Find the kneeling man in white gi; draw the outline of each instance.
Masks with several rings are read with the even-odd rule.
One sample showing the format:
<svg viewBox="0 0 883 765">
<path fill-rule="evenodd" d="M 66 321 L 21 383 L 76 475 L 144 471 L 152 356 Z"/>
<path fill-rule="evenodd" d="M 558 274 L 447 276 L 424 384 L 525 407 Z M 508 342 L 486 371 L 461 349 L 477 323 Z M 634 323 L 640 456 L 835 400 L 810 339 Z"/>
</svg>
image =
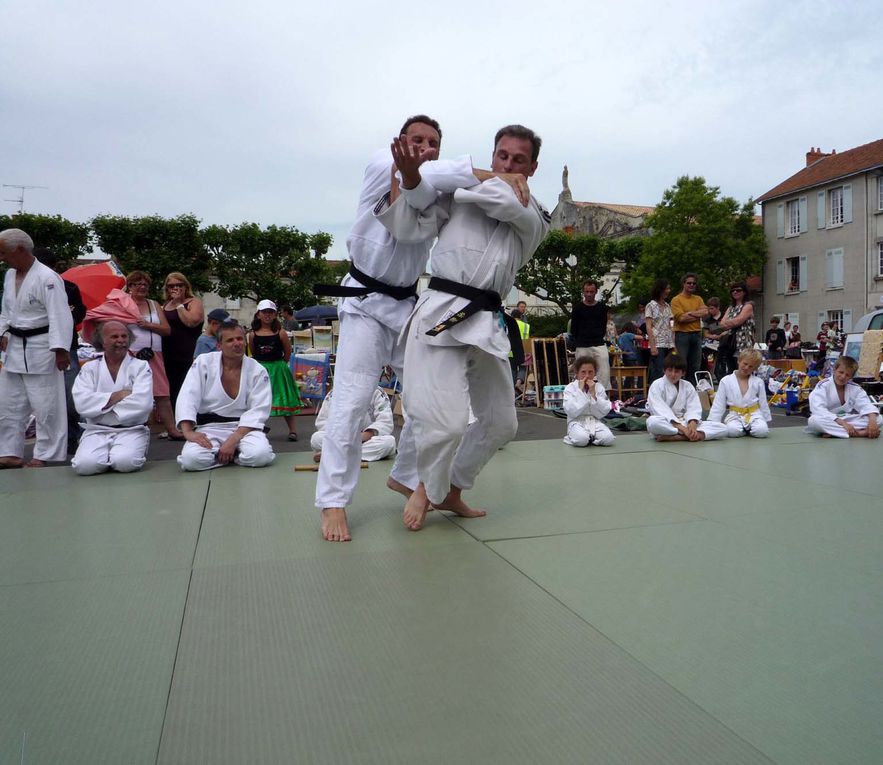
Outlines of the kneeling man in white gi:
<svg viewBox="0 0 883 765">
<path fill-rule="evenodd" d="M 187 440 L 177 461 L 184 471 L 206 470 L 232 463 L 247 467 L 262 467 L 270 464 L 276 457 L 263 429 L 270 415 L 272 398 L 269 376 L 261 364 L 245 355 L 245 331 L 235 320 L 221 323 L 217 333 L 219 351 L 202 354 L 195 359 L 183 383 L 176 405 L 176 422 Z"/>
<path fill-rule="evenodd" d="M 377 461 L 385 459 L 396 452 L 396 441 L 393 434 L 394 428 L 392 409 L 388 397 L 384 391 L 376 387 L 372 396 L 369 409 L 362 412 L 360 420 L 361 438 L 361 457 L 363 461 Z M 325 436 L 325 426 L 331 414 L 333 405 L 333 391 L 327 394 L 316 417 L 315 424 L 316 430 L 311 438 L 311 446 L 315 451 L 314 460 L 319 463 Z"/>
<path fill-rule="evenodd" d="M 133 472 L 141 469 L 145 462 L 151 433 L 146 424 L 154 405 L 152 375 L 148 363 L 133 357 L 128 353 L 133 336 L 126 324 L 109 320 L 97 326 L 92 341 L 96 350 L 103 351 L 103 356 L 85 364 L 74 382 L 72 396 L 77 411 L 83 419 L 83 434 L 71 465 L 78 475 L 91 475 L 113 470 L 120 472 Z"/>
<path fill-rule="evenodd" d="M 524 355 L 518 327 L 502 310 L 501 296 L 511 291 L 517 271 L 528 262 L 549 229 L 550 216 L 529 193 L 522 203 L 512 186 L 497 177 L 442 197 L 425 210 L 409 198 L 421 191 L 420 159 L 402 141 L 394 142 L 393 156 L 402 175 L 401 200 L 375 208 L 378 218 L 400 242 L 435 236 L 433 229 L 441 227 L 432 257 L 432 278 L 417 303 L 406 328 L 404 405 L 413 426 L 419 484 L 406 503 L 403 520 L 408 529 L 420 530 L 430 506 L 472 518 L 486 513 L 469 507 L 461 498 L 462 490 L 472 488 L 477 475 L 496 451 L 515 436 L 517 425 L 509 353 Z M 518 124 L 502 128 L 495 137 L 492 172 L 533 176 L 542 140 L 534 132 Z M 470 401 L 476 420 L 469 424 Z"/>
</svg>

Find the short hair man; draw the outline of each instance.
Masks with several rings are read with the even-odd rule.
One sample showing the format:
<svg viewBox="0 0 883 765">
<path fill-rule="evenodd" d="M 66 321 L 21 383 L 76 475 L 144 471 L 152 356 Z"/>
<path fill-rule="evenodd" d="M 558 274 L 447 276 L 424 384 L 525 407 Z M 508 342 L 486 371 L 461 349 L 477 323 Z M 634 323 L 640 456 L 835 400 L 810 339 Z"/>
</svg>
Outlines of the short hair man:
<svg viewBox="0 0 883 765">
<path fill-rule="evenodd" d="M 295 318 L 293 310 L 290 306 L 283 306 L 281 310 L 281 322 L 283 329 L 289 332 L 295 331 L 299 328 L 299 324 Z"/>
<path fill-rule="evenodd" d="M 527 311 L 527 306 L 526 302 L 522 300 L 523 301 L 519 301 L 516 305 L 516 309 L 520 312 L 522 318 L 524 317 Z"/>
<path fill-rule="evenodd" d="M 217 351 L 218 349 L 217 337 L 216 337 L 219 326 L 230 319 L 229 315 L 224 309 L 216 308 L 208 313 L 206 319 L 206 326 L 203 332 L 197 340 L 194 352 L 194 359 L 202 354 Z"/>
<path fill-rule="evenodd" d="M 462 489 L 471 489 L 479 472 L 499 447 L 513 438 L 517 428 L 508 352 L 520 350 L 521 340 L 513 320 L 504 330 L 500 320 L 505 320 L 500 297 L 512 288 L 516 271 L 530 260 L 549 228 L 550 216 L 534 198 L 498 177 L 444 196 L 429 209 L 419 205 L 423 183 L 421 158 L 406 145 L 395 141 L 392 153 L 402 174 L 402 194 L 409 205 L 378 206 L 378 217 L 401 241 L 439 236 L 433 255 L 433 276 L 410 318 L 405 351 L 405 409 L 413 422 L 419 483 L 406 502 L 403 520 L 408 529 L 419 530 L 431 505 L 469 518 L 485 514 L 468 506 L 461 498 Z M 518 124 L 503 127 L 495 137 L 492 172 L 519 176 L 524 188 L 536 169 L 541 140 L 534 132 Z M 476 420 L 469 426 L 470 400 Z"/>
<path fill-rule="evenodd" d="M 9 266 L 4 278 L 4 290 L 0 307 L 0 351 L 7 353 L 0 374 L 0 468 L 24 466 L 24 435 L 29 415 L 34 411 L 37 421 L 37 438 L 32 459 L 27 466 L 40 467 L 51 461 L 65 461 L 67 454 L 67 413 L 63 372 L 69 365 L 73 322 L 62 280 L 54 271 L 35 260 L 32 239 L 21 229 L 8 229 L 0 232 L 0 259 Z"/>
<path fill-rule="evenodd" d="M 781 359 L 784 355 L 784 349 L 787 342 L 786 331 L 779 327 L 780 321 L 778 317 L 774 316 L 770 320 L 770 327 L 766 333 L 765 341 L 768 347 L 768 354 L 770 359 Z"/>
<path fill-rule="evenodd" d="M 276 458 L 263 429 L 270 415 L 272 403 L 272 393 L 268 373 L 260 363 L 245 355 L 246 340 L 244 328 L 233 320 L 220 324 L 217 335 L 219 351 L 202 355 L 195 359 L 185 379 L 176 406 L 176 422 L 187 442 L 178 458 L 179 464 L 184 471 L 206 470 L 234 463 L 245 467 L 262 467 L 268 465 Z"/>
<path fill-rule="evenodd" d="M 608 310 L 606 304 L 597 300 L 599 284 L 596 280 L 588 280 L 582 286 L 582 301 L 572 306 L 570 330 L 576 346 L 576 356 L 589 358 L 594 362 L 597 379 L 606 390 L 610 388 L 609 352 L 605 339 L 607 330 Z"/>
<path fill-rule="evenodd" d="M 375 154 L 365 172 L 355 220 L 346 243 L 352 266 L 340 285 L 317 285 L 316 294 L 339 296 L 340 335 L 335 370 L 335 405 L 328 420 L 316 488 L 316 505 L 322 512 L 322 535 L 328 541 L 347 541 L 351 539 L 346 512 L 357 485 L 362 448 L 361 427 L 362 415 L 368 408 L 384 364 L 393 368 L 399 380 L 403 379 L 404 352 L 397 340 L 415 304 L 417 282 L 427 266 L 431 241 L 423 237 L 412 241 L 398 241 L 378 220 L 374 212 L 386 204 L 396 204 L 399 197 L 399 180 L 387 149 Z M 421 169 L 424 182 L 419 199 L 413 198 L 410 203 L 425 209 L 434 203 L 438 193 L 469 187 L 495 174 L 473 168 L 469 155 L 452 160 L 438 160 L 442 133 L 437 122 L 424 114 L 407 118 L 394 141 L 407 146 L 425 163 Z M 399 454 L 389 476 L 388 487 L 408 496 L 418 483 L 411 425 L 407 419 L 400 437 Z"/>
<path fill-rule="evenodd" d="M 74 382 L 72 396 L 77 410 L 84 421 L 84 433 L 70 465 L 78 475 L 91 475 L 113 470 L 119 472 L 133 472 L 141 469 L 145 462 L 150 439 L 150 431 L 146 424 L 154 405 L 152 375 L 148 362 L 134 358 L 129 353 L 133 333 L 124 323 L 111 320 L 98 325 L 93 334 L 92 342 L 97 351 L 103 351 L 103 356 L 85 364 Z"/>
<path fill-rule="evenodd" d="M 701 362 L 702 332 L 701 321 L 710 314 L 701 296 L 697 295 L 698 285 L 698 276 L 690 271 L 682 277 L 682 291 L 671 300 L 671 308 L 673 317 L 675 346 L 679 355 L 686 361 L 687 367 L 685 378 L 691 384 L 695 385 L 695 373 L 699 370 Z"/>
</svg>

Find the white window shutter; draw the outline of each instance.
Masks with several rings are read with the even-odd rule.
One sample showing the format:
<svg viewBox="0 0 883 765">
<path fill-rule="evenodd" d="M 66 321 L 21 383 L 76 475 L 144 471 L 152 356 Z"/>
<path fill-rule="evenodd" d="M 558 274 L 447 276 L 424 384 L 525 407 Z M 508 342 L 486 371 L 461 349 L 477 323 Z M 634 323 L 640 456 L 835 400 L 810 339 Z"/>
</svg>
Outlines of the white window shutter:
<svg viewBox="0 0 883 765">
<path fill-rule="evenodd" d="M 827 322 L 827 314 L 824 312 L 819 312 L 817 316 L 817 329 L 816 327 L 817 334 L 821 329 L 821 324 Z"/>
<path fill-rule="evenodd" d="M 779 203 L 777 206 L 777 238 L 783 238 L 785 231 L 785 207 L 784 203 Z"/>
<path fill-rule="evenodd" d="M 804 196 L 799 198 L 799 231 L 802 233 L 808 231 L 808 206 L 807 197 Z"/>
<path fill-rule="evenodd" d="M 785 290 L 785 264 L 783 258 L 776 261 L 776 294 L 784 294 Z"/>
<path fill-rule="evenodd" d="M 817 228 L 822 229 L 826 228 L 826 200 L 827 192 L 823 191 L 819 191 L 817 195 Z"/>
<path fill-rule="evenodd" d="M 834 287 L 834 250 L 827 250 L 825 257 L 825 282 L 826 288 L 830 288 Z"/>
<path fill-rule="evenodd" d="M 843 191 L 843 217 L 844 223 L 850 223 L 853 219 L 853 213 L 852 190 L 851 184 L 846 184 L 842 187 Z"/>
<path fill-rule="evenodd" d="M 843 316 L 842 321 L 842 331 L 845 333 L 850 333 L 852 330 L 852 309 L 844 309 L 842 316 Z"/>
<path fill-rule="evenodd" d="M 832 251 L 833 275 L 833 282 L 831 286 L 837 288 L 842 288 L 844 285 L 844 252 L 843 248 L 839 248 Z"/>
<path fill-rule="evenodd" d="M 799 261 L 799 290 L 802 292 L 806 292 L 808 288 L 808 264 L 806 255 L 801 255 Z"/>
<path fill-rule="evenodd" d="M 793 313 L 787 313 L 787 319 L 792 325 L 796 324 L 799 326 L 800 321 L 799 320 L 800 316 L 798 311 Z"/>
</svg>

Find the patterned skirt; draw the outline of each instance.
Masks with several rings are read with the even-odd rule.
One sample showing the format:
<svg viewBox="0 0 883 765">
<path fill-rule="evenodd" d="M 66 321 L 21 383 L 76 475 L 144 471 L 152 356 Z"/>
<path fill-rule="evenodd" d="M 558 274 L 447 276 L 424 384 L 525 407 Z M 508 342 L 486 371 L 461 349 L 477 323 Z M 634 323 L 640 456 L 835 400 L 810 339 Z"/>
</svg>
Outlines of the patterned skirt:
<svg viewBox="0 0 883 765">
<path fill-rule="evenodd" d="M 272 403 L 271 416 L 279 416 L 294 415 L 303 408 L 303 402 L 300 396 L 298 387 L 287 363 L 283 360 L 258 361 L 267 371 L 270 379 L 272 391 Z"/>
</svg>

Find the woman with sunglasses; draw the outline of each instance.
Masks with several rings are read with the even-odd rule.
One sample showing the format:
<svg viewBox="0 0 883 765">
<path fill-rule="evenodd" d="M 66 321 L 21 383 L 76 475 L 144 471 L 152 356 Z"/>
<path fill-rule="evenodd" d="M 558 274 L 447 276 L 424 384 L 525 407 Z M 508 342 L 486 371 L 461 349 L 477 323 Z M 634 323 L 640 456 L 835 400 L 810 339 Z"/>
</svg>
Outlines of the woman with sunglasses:
<svg viewBox="0 0 883 765">
<path fill-rule="evenodd" d="M 755 320 L 753 303 L 747 300 L 748 294 L 747 284 L 743 282 L 736 282 L 730 287 L 731 303 L 720 323 L 720 327 L 729 331 L 727 346 L 721 351 L 726 367 L 726 374 L 734 372 L 738 367 L 737 357 L 742 350 L 754 348 L 755 340 Z M 721 346 L 725 345 L 722 340 Z"/>
<path fill-rule="evenodd" d="M 192 364 L 196 343 L 201 333 L 204 319 L 204 309 L 202 301 L 193 295 L 190 281 L 180 272 L 172 272 L 164 279 L 164 299 L 163 312 L 171 332 L 162 338 L 162 348 L 169 385 L 171 405 L 173 409 L 185 377 Z"/>
</svg>

